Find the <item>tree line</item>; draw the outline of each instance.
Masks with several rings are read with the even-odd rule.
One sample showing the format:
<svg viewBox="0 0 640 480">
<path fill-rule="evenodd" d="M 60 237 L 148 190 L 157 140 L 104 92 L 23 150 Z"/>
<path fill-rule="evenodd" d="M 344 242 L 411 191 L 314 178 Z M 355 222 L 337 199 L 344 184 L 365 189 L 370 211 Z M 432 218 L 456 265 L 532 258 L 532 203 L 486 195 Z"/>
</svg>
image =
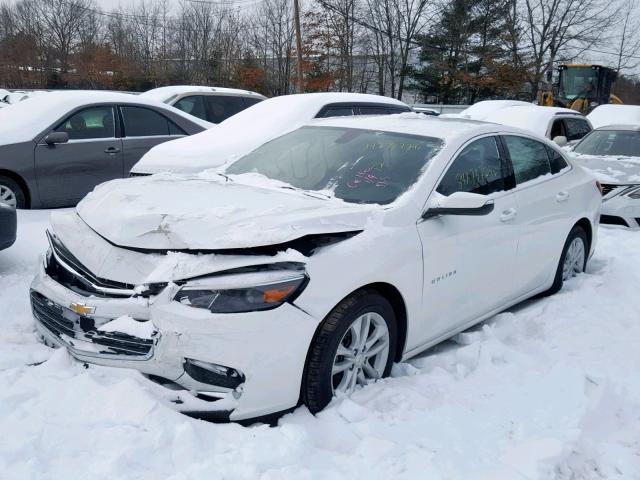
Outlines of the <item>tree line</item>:
<svg viewBox="0 0 640 480">
<path fill-rule="evenodd" d="M 638 94 L 638 81 L 631 76 L 640 65 L 640 3 L 635 0 L 310 0 L 302 4 L 302 59 L 304 91 L 343 91 L 376 93 L 419 102 L 468 103 L 490 98 L 535 99 L 559 63 L 582 61 L 587 54 L 597 53 L 604 63 L 627 75 L 619 83 L 627 101 Z M 94 0 L 20 0 L 0 5 L 0 86 L 7 88 L 93 88 L 138 91 L 169 84 L 202 84 L 250 89 L 271 96 L 296 92 L 296 47 L 292 0 L 182 0 L 177 4 L 168 0 L 141 0 L 115 10 L 103 11 Z"/>
</svg>

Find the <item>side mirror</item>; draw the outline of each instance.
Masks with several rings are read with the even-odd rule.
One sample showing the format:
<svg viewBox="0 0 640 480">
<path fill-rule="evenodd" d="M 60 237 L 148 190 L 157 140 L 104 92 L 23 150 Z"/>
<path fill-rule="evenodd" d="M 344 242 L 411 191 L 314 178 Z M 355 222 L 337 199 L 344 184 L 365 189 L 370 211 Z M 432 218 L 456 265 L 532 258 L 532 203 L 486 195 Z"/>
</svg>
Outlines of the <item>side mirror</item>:
<svg viewBox="0 0 640 480">
<path fill-rule="evenodd" d="M 566 137 L 564 136 L 558 136 L 552 139 L 554 140 L 551 140 L 559 146 L 562 147 L 566 146 L 568 142 Z"/>
<path fill-rule="evenodd" d="M 64 132 L 53 132 L 44 137 L 44 141 L 47 145 L 51 145 L 67 143 L 69 141 L 69 137 L 68 133 Z"/>
<path fill-rule="evenodd" d="M 443 215 L 483 216 L 492 212 L 494 208 L 494 201 L 489 199 L 485 195 L 463 192 L 456 192 L 448 196 L 440 196 L 432 201 L 427 210 L 423 213 L 422 218 L 426 220 L 433 217 Z"/>
</svg>

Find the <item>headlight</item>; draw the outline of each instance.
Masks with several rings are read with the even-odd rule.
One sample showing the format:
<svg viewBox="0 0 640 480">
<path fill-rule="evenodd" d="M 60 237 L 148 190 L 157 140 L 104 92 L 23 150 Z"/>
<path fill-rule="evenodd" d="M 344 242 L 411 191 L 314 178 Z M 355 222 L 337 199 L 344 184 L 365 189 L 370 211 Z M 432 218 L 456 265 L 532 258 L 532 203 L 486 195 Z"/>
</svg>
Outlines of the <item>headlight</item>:
<svg viewBox="0 0 640 480">
<path fill-rule="evenodd" d="M 633 199 L 640 199 L 640 188 L 635 188 L 635 189 L 628 193 L 627 196 Z"/>
<path fill-rule="evenodd" d="M 207 309 L 213 313 L 236 313 L 267 310 L 275 308 L 290 300 L 294 299 L 303 289 L 306 284 L 307 276 L 294 272 L 270 272 L 266 274 L 242 274 L 201 280 L 188 283 L 179 290 L 173 299 L 179 302 L 195 308 Z M 241 281 L 244 285 L 233 285 L 240 283 Z"/>
</svg>

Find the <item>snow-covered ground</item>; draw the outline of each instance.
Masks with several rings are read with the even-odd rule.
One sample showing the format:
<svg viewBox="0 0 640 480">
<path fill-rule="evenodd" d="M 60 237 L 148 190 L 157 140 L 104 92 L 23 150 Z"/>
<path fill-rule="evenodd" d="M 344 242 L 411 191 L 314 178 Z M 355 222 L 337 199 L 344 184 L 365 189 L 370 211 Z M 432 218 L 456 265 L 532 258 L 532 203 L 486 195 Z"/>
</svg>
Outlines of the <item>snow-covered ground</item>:
<svg viewBox="0 0 640 480">
<path fill-rule="evenodd" d="M 20 212 L 18 242 L 0 255 L 0 479 L 282 479 L 522 479 L 640 479 L 640 235 L 619 229 L 601 229 L 597 251 L 586 274 L 571 281 L 560 294 L 548 299 L 531 301 L 500 315 L 405 364 L 394 366 L 393 377 L 356 392 L 350 399 L 338 400 L 314 418 L 303 407 L 281 419 L 277 427 L 206 423 L 178 414 L 153 394 L 153 388 L 136 372 L 82 365 L 72 360 L 63 350 L 54 351 L 36 342 L 28 301 L 28 286 L 40 253 L 44 248 L 48 211 Z"/>
</svg>

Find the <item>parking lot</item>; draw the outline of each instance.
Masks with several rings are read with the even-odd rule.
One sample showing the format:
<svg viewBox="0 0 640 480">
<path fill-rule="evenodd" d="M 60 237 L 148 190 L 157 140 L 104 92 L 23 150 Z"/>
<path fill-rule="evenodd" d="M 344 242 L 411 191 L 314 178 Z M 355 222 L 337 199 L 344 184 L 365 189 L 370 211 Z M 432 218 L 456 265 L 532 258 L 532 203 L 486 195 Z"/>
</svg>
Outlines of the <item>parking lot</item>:
<svg viewBox="0 0 640 480">
<path fill-rule="evenodd" d="M 125 479 L 155 478 L 312 479 L 362 478 L 497 479 L 533 478 L 584 479 L 610 478 L 639 479 L 640 386 L 638 345 L 640 341 L 640 294 L 640 242 L 635 231 L 600 227 L 597 249 L 586 273 L 572 279 L 559 294 L 549 298 L 529 301 L 495 317 L 408 362 L 394 365 L 392 377 L 359 390 L 348 399 L 336 399 L 327 409 L 314 417 L 303 407 L 282 418 L 276 427 L 261 425 L 215 424 L 183 416 L 156 394 L 156 388 L 136 372 L 85 365 L 72 360 L 64 350 L 53 350 L 36 341 L 27 291 L 45 244 L 49 211 L 19 211 L 18 242 L 0 255 L 0 301 L 3 327 L 0 334 L 0 468 L 4 479 L 99 477 Z"/>
</svg>

